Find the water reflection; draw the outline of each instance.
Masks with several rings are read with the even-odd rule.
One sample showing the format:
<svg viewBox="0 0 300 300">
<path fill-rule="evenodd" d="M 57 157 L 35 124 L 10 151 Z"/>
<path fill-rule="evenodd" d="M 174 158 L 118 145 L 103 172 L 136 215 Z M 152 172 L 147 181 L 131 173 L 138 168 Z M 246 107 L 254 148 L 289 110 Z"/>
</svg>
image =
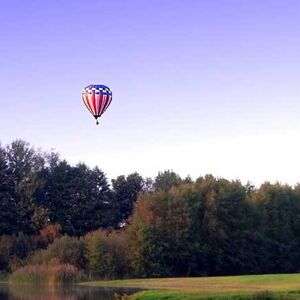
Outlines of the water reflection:
<svg viewBox="0 0 300 300">
<path fill-rule="evenodd" d="M 52 288 L 40 286 L 1 285 L 0 285 L 0 299 L 3 300 L 64 300 L 115 300 L 115 293 L 120 294 L 125 294 L 129 295 L 139 290 L 136 289 L 105 288 L 95 288 L 75 286 L 62 287 L 58 287 Z"/>
</svg>

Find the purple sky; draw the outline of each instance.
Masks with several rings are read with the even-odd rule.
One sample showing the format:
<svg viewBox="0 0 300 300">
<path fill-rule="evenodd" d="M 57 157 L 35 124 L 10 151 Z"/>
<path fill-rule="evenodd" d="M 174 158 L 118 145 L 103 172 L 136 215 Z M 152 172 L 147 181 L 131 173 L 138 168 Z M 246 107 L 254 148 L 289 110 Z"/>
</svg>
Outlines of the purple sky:
<svg viewBox="0 0 300 300">
<path fill-rule="evenodd" d="M 300 181 L 300 0 L 206 0 L 152 0 L 70 1 L 64 0 L 42 1 L 11 1 L 1 1 L 0 18 L 0 74 L 1 102 L 0 117 L 1 143 L 6 144 L 19 137 L 45 150 L 55 149 L 72 164 L 82 160 L 91 166 L 98 165 L 110 177 L 137 171 L 145 176 L 155 176 L 159 170 L 172 169 L 184 177 L 188 174 L 195 178 L 208 173 L 258 184 L 266 180 L 286 182 L 293 184 Z M 113 102 L 97 126 L 82 103 L 81 96 L 82 88 L 91 83 L 107 84 L 113 91 Z"/>
</svg>

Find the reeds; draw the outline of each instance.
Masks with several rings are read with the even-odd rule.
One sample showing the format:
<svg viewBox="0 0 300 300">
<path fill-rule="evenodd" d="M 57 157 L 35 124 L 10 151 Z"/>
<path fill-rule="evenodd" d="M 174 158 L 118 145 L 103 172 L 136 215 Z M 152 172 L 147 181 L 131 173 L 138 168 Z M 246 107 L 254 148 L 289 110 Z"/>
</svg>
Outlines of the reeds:
<svg viewBox="0 0 300 300">
<path fill-rule="evenodd" d="M 39 284 L 52 285 L 69 284 L 83 279 L 83 273 L 77 269 L 77 268 L 70 264 L 41 264 L 39 265 L 28 265 L 20 268 L 13 272 L 10 278 L 13 283 L 24 283 Z"/>
</svg>

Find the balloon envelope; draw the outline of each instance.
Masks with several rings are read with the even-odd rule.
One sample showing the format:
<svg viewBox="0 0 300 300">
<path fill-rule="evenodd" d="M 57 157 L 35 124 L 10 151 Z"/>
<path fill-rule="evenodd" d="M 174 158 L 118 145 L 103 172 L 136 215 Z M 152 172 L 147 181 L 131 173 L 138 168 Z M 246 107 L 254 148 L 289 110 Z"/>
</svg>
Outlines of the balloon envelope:
<svg viewBox="0 0 300 300">
<path fill-rule="evenodd" d="M 101 116 L 106 110 L 110 104 L 112 100 L 112 93 L 110 89 L 106 86 L 105 85 L 91 84 L 93 85 L 89 85 L 83 89 L 82 96 L 83 101 L 87 108 L 97 121 L 97 118 Z"/>
</svg>

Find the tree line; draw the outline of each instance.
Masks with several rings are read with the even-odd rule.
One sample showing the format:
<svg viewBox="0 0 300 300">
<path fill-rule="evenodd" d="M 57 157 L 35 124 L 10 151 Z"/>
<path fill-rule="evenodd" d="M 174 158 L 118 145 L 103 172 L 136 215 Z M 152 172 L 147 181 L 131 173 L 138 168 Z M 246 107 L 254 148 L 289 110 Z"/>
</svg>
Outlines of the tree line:
<svg viewBox="0 0 300 300">
<path fill-rule="evenodd" d="M 83 163 L 72 166 L 65 160 L 60 160 L 58 153 L 45 153 L 35 149 L 22 140 L 16 140 L 6 147 L 0 147 L 0 234 L 9 234 L 20 232 L 31 235 L 36 234 L 44 227 L 49 224 L 60 224 L 63 234 L 74 236 L 80 236 L 94 229 L 111 227 L 116 228 L 125 221 L 131 213 L 135 201 L 139 192 L 145 191 L 146 183 L 142 177 L 136 173 L 125 176 L 120 176 L 113 180 L 110 185 L 103 171 L 96 167 L 92 169 Z"/>
<path fill-rule="evenodd" d="M 97 167 L 92 169 L 82 163 L 72 166 L 65 160 L 61 160 L 58 154 L 41 152 L 22 140 L 16 140 L 9 145 L 0 149 L 0 270 L 11 272 L 22 266 L 30 264 L 41 264 L 54 262 L 71 264 L 93 277 L 106 278 L 222 275 L 297 272 L 300 268 L 300 185 L 291 186 L 278 183 L 272 184 L 267 182 L 256 188 L 249 183 L 244 186 L 239 180 L 228 180 L 210 175 L 202 176 L 193 181 L 190 177 L 182 178 L 173 171 L 160 172 L 154 179 L 144 178 L 137 173 L 119 176 L 109 182 L 102 170 Z"/>
</svg>

